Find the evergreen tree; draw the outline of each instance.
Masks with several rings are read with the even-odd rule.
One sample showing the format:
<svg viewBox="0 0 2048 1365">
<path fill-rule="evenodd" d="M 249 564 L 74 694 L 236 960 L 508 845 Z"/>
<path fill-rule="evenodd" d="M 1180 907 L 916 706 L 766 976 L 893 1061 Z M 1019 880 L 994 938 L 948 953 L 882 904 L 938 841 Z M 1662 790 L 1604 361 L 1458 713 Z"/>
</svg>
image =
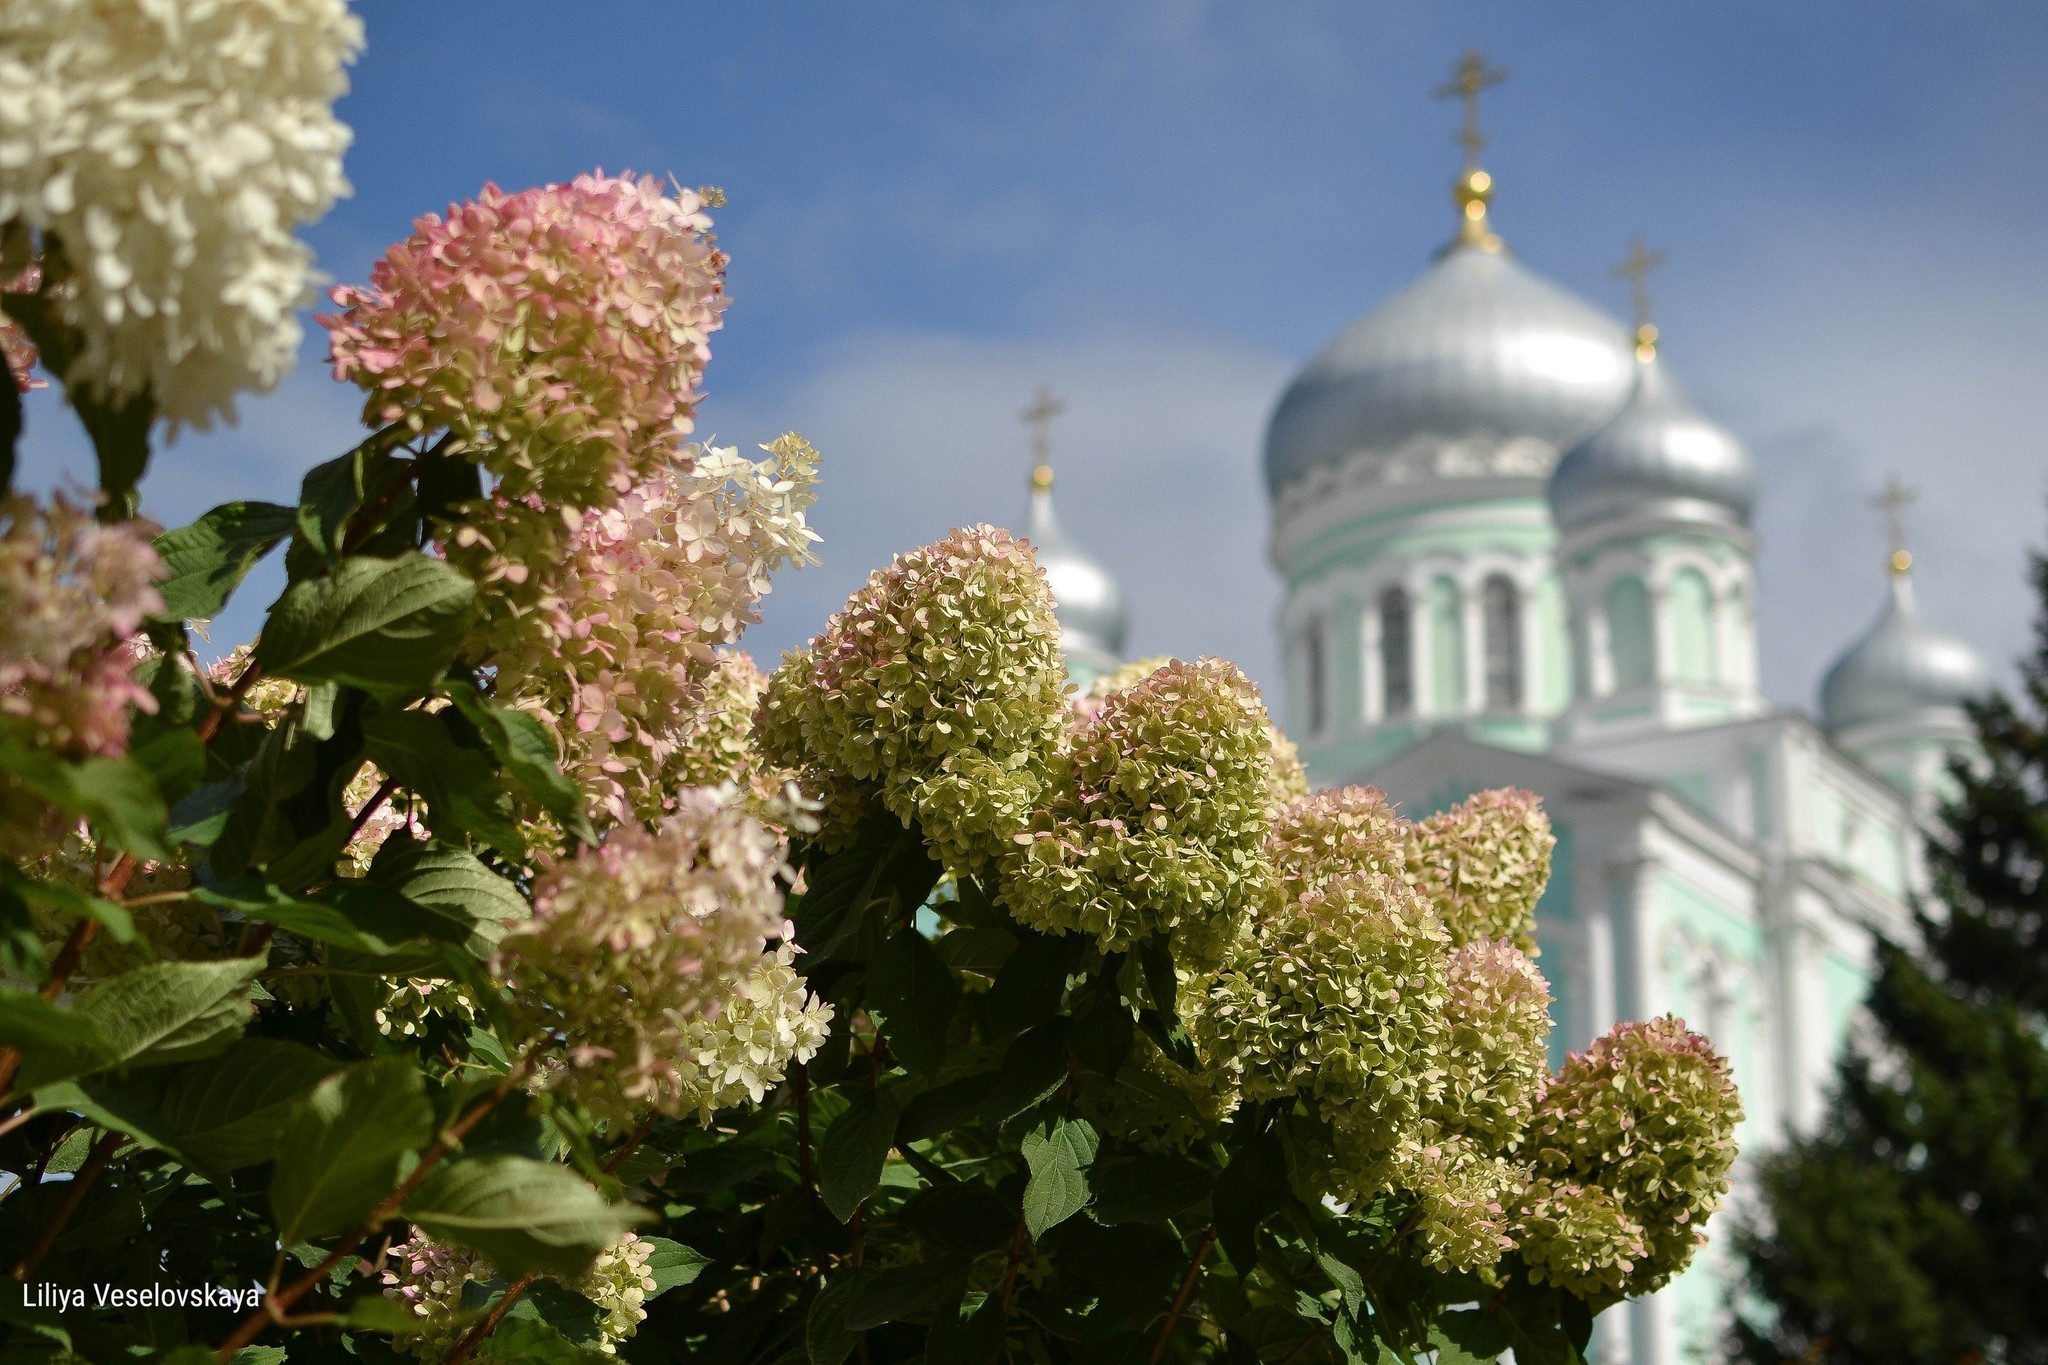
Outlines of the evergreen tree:
<svg viewBox="0 0 2048 1365">
<path fill-rule="evenodd" d="M 1930 847 L 1940 905 L 1917 918 L 1922 951 L 1885 941 L 1878 944 L 1878 973 L 1868 1005 L 1876 1035 L 1842 1062 L 1830 1110 L 1815 1134 L 1761 1163 L 1762 1205 L 1741 1237 L 1752 1297 L 1736 1330 L 1738 1352 L 1753 1362 L 2048 1362 L 2048 875 L 2048 557 L 2035 557 L 2031 576 L 2042 604 L 2017 703 L 2001 695 L 1971 708 L 1985 762 L 1956 774 L 1961 787 Z"/>
</svg>

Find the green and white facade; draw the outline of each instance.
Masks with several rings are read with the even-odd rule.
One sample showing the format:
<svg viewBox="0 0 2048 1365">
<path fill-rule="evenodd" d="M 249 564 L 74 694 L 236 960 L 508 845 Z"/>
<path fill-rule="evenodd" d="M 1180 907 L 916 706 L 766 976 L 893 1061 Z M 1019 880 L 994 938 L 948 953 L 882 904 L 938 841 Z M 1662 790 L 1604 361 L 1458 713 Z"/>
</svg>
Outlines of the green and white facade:
<svg viewBox="0 0 2048 1365">
<path fill-rule="evenodd" d="M 1949 758 L 1970 744 L 1960 701 L 1988 684 L 1980 663 L 1918 620 L 1899 560 L 1891 603 L 1829 678 L 1821 722 L 1770 707 L 1758 692 L 1750 462 L 1735 440 L 1692 410 L 1656 353 L 1654 328 L 1636 333 L 1519 265 L 1485 227 L 1485 197 L 1465 193 L 1467 227 L 1419 281 L 1352 324 L 1307 365 L 1274 412 L 1265 453 L 1273 562 L 1284 577 L 1285 719 L 1317 785 L 1380 785 L 1406 814 L 1419 817 L 1486 788 L 1514 785 L 1541 795 L 1558 834 L 1553 880 L 1540 909 L 1542 964 L 1556 991 L 1555 1061 L 1619 1021 L 1676 1011 L 1731 1058 L 1748 1111 L 1742 1140 L 1751 1154 L 1813 1122 L 1868 983 L 1870 930 L 1906 931 L 1909 895 L 1926 883 L 1920 842 Z M 1715 1245 L 1670 1289 L 1601 1319 L 1595 1358 L 1616 1365 L 1668 1365 L 1716 1357 L 1730 1281 L 1725 1249 Z"/>
</svg>

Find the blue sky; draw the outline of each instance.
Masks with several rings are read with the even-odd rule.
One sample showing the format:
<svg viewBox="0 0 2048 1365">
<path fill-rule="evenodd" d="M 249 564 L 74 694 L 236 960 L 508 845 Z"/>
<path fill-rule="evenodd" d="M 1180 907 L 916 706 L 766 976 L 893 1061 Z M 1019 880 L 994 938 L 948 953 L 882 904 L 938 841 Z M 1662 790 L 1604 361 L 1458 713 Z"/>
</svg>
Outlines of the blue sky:
<svg viewBox="0 0 2048 1365">
<path fill-rule="evenodd" d="M 1066 3 L 712 3 L 371 0 L 361 5 L 369 43 L 340 112 L 357 134 L 347 165 L 357 192 L 308 233 L 329 276 L 354 281 L 412 219 L 493 180 L 512 189 L 603 165 L 723 186 L 734 305 L 716 342 L 702 429 L 747 445 L 796 426 L 826 452 L 822 567 L 783 576 L 750 646 L 765 659 L 806 637 L 873 565 L 962 521 L 1020 519 L 1028 454 L 1015 414 L 1042 381 L 1070 404 L 1057 430 L 1062 515 L 1128 585 L 1137 651 L 1229 654 L 1268 682 L 1276 673 L 1257 452 L 1265 417 L 1287 376 L 1340 326 L 1421 271 L 1449 228 L 1455 111 L 1428 96 L 1460 49 L 1477 44 L 1513 75 L 1486 103 L 1498 227 L 1525 263 L 1618 312 L 1627 299 L 1606 269 L 1636 232 L 1671 254 L 1655 287 L 1667 358 L 1702 405 L 1748 443 L 1759 465 L 1764 681 L 1777 701 L 1810 706 L 1820 669 L 1878 608 L 1883 544 L 1867 495 L 1892 471 L 1923 490 L 1911 519 L 1927 609 L 2003 664 L 2024 642 L 2023 555 L 2048 526 L 2048 262 L 2039 246 L 2048 214 L 2048 7 L 2028 4 L 1536 3 Z M 228 496 L 288 496 L 304 468 L 347 444 L 355 402 L 323 373 L 316 334 L 297 373 L 228 432 L 186 437 L 159 458 L 149 496 L 159 518 L 179 521 Z M 49 481 L 80 453 L 45 397 L 31 412 L 28 478 Z M 219 623 L 224 637 L 254 628 L 247 609 Z"/>
</svg>

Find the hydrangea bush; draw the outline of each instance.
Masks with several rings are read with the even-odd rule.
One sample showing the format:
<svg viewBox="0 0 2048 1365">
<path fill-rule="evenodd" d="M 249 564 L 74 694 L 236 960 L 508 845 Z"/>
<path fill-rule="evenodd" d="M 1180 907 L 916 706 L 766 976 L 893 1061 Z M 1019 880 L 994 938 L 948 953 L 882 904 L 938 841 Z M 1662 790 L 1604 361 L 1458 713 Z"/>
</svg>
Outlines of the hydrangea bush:
<svg viewBox="0 0 2048 1365">
<path fill-rule="evenodd" d="M 0 183 L 10 382 L 0 389 L 8 470 L 27 389 L 58 384 L 100 453 L 101 487 L 43 498 L 0 491 L 0 1262 L 25 1284 L 262 1288 L 263 1303 L 0 1312 L 10 1358 L 41 1361 L 799 1362 L 1344 1361 L 1581 1357 L 1594 1313 L 1678 1274 L 1725 1190 L 1740 1106 L 1725 1063 L 1675 1019 L 1621 1025 L 1551 1075 L 1534 925 L 1553 840 L 1533 797 L 1497 791 L 1413 823 L 1368 789 L 1314 793 L 1251 683 L 1226 661 L 1146 660 L 1078 695 L 1067 683 L 1051 596 L 1028 543 L 981 525 L 896 558 L 770 673 L 736 648 L 776 570 L 810 561 L 818 453 L 791 434 L 749 456 L 692 442 L 692 416 L 726 299 L 708 192 L 601 172 L 428 215 L 326 319 L 336 376 L 365 393 L 361 444 L 308 471 L 297 506 L 233 501 L 168 532 L 133 517 L 152 439 L 275 377 L 306 267 L 289 229 L 333 197 L 345 133 L 327 111 L 358 35 L 338 2 L 250 0 L 0 4 Z M 197 630 L 277 550 L 288 581 L 255 640 L 214 657 Z M 226 116 L 284 149 L 239 182 Z"/>
</svg>

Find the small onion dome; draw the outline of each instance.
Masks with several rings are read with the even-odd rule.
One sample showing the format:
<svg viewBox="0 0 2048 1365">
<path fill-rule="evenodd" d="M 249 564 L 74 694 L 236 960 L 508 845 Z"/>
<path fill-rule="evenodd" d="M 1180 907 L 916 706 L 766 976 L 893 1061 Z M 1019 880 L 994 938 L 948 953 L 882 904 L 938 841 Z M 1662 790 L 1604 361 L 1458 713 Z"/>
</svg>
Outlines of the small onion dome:
<svg viewBox="0 0 2048 1365">
<path fill-rule="evenodd" d="M 1631 345 L 1620 323 L 1523 267 L 1498 247 L 1463 239 L 1453 244 L 1423 277 L 1351 324 L 1315 356 L 1286 390 L 1270 421 L 1265 450 L 1265 477 L 1272 493 L 1318 467 L 1339 467 L 1361 452 L 1390 452 L 1418 435 L 1458 439 L 1480 432 L 1504 440 L 1530 436 L 1561 450 L 1597 426 L 1622 404 L 1630 387 Z"/>
<path fill-rule="evenodd" d="M 1994 687 L 1984 660 L 1968 645 L 1933 629 L 1920 618 L 1908 576 L 1901 568 L 1893 573 L 1888 606 L 1873 627 L 1841 656 L 1824 677 L 1821 698 L 1823 724 L 1834 733 L 1873 723 L 1908 720 L 1932 711 L 1958 713 L 1964 701 L 1984 697 Z"/>
<path fill-rule="evenodd" d="M 1628 402 L 1614 418 L 1567 453 L 1553 472 L 1548 495 L 1558 529 L 1567 532 L 1600 522 L 1641 517 L 1747 524 L 1754 494 L 1754 472 L 1747 453 L 1730 434 L 1698 414 L 1652 350 L 1637 362 L 1636 380 Z"/>
<path fill-rule="evenodd" d="M 1102 673 L 1119 666 L 1129 624 L 1123 594 L 1115 579 L 1066 535 L 1055 517 L 1051 494 L 1053 471 L 1044 464 L 1033 470 L 1026 537 L 1030 540 L 1053 593 L 1063 650 L 1070 660 Z"/>
</svg>

